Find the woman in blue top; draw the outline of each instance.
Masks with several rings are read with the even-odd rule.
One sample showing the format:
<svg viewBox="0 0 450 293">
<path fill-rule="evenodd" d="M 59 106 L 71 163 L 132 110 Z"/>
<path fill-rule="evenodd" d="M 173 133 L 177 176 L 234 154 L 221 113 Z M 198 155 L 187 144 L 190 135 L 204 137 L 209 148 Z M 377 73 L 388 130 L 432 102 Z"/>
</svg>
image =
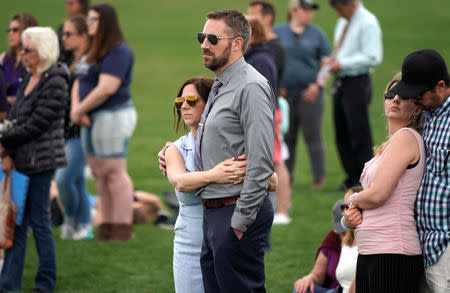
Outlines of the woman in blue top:
<svg viewBox="0 0 450 293">
<path fill-rule="evenodd" d="M 99 4 L 91 7 L 88 13 L 88 32 L 92 39 L 91 47 L 87 54 L 81 58 L 76 67 L 75 73 L 77 77 L 72 89 L 72 107 L 70 116 L 73 122 L 82 126 L 81 133 L 81 141 L 84 153 L 96 179 L 97 189 L 102 201 L 101 211 L 103 222 L 100 227 L 97 239 L 101 241 L 124 241 L 132 238 L 132 195 L 133 189 L 132 182 L 127 172 L 126 160 L 129 140 L 136 126 L 137 114 L 134 106 L 131 101 L 130 86 L 134 61 L 132 52 L 123 37 L 115 9 L 110 4 Z"/>
</svg>

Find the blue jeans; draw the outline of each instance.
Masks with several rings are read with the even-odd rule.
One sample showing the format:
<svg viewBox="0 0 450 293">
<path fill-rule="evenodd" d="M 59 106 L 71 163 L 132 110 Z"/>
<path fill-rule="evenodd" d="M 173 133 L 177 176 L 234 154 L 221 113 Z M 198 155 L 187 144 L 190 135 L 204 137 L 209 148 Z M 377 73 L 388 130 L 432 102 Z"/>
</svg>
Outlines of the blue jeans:
<svg viewBox="0 0 450 293">
<path fill-rule="evenodd" d="M 63 168 L 57 169 L 55 176 L 55 180 L 58 188 L 59 196 L 64 207 L 66 217 L 70 217 L 74 219 L 76 224 L 90 224 L 91 222 L 89 197 L 85 187 L 84 167 L 85 165 L 85 158 L 82 150 L 80 137 L 66 140 L 65 150 L 67 161 L 67 166 Z"/>
<path fill-rule="evenodd" d="M 54 290 L 56 282 L 56 264 L 55 249 L 52 232 L 50 225 L 49 210 L 49 193 L 51 178 L 52 180 L 55 171 L 48 171 L 30 176 L 29 187 L 25 207 L 22 224 L 15 229 L 13 246 L 5 251 L 4 263 L 0 277 L 0 290 L 7 291 L 20 291 L 25 257 L 27 234 L 27 229 L 30 225 L 32 229 L 39 259 L 38 269 L 35 280 L 35 287 L 45 291 L 50 291 Z"/>
</svg>

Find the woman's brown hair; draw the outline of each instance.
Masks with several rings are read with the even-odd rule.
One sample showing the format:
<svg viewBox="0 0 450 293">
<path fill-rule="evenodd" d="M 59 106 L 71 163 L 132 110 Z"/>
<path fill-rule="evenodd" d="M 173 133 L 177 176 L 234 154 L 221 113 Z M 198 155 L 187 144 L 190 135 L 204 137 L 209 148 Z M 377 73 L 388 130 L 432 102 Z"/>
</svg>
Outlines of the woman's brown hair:
<svg viewBox="0 0 450 293">
<path fill-rule="evenodd" d="M 90 4 L 90 0 L 77 0 L 81 7 L 81 11 L 80 11 L 83 16 L 87 16 Z"/>
<path fill-rule="evenodd" d="M 85 17 L 84 17 L 80 15 L 76 15 L 78 16 L 74 16 L 67 20 L 66 22 L 69 22 L 73 24 L 78 35 L 84 34 L 88 35 L 88 30 L 86 21 Z M 75 69 L 75 67 L 79 60 L 79 57 L 78 59 L 74 59 L 74 60 L 70 66 L 70 71 L 73 73 Z M 90 42 L 90 38 L 88 36 L 88 42 Z"/>
<path fill-rule="evenodd" d="M 19 33 L 21 34 L 25 29 L 29 27 L 38 26 L 38 22 L 34 16 L 30 14 L 26 13 L 18 13 L 16 14 L 15 14 L 11 17 L 10 22 L 15 21 L 19 22 Z M 9 56 L 14 63 L 15 64 L 17 60 L 18 56 L 18 48 L 13 47 L 15 48 L 9 48 L 9 53 L 8 51 Z M 20 68 L 16 68 L 14 69 L 19 71 L 22 69 Z"/>
<path fill-rule="evenodd" d="M 215 80 L 209 78 L 203 77 L 192 77 L 187 80 L 183 83 L 178 91 L 177 97 L 181 97 L 183 91 L 186 86 L 190 84 L 194 85 L 194 86 L 199 94 L 201 99 L 206 103 L 208 99 L 209 93 Z M 175 129 L 177 133 L 180 128 L 180 124 L 183 124 L 183 128 L 187 131 L 187 128 L 182 121 L 181 112 L 174 107 Z"/>
<path fill-rule="evenodd" d="M 96 34 L 93 36 L 92 43 L 87 59 L 86 58 L 87 63 L 91 63 L 104 57 L 110 49 L 115 47 L 124 41 L 124 37 L 120 28 L 118 16 L 114 7 L 106 3 L 98 4 L 91 7 L 90 10 L 93 10 L 99 14 L 98 25 Z"/>
<path fill-rule="evenodd" d="M 258 45 L 263 43 L 267 41 L 267 38 L 262 21 L 259 17 L 253 16 L 246 16 L 252 31 L 251 36 L 250 44 L 253 45 Z"/>
</svg>

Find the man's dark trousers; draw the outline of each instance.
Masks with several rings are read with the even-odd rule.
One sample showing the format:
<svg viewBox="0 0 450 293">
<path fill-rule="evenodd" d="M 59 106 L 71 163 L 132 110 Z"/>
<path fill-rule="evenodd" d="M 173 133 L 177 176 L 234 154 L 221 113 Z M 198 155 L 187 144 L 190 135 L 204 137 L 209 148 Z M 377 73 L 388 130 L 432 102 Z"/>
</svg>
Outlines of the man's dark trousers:
<svg viewBox="0 0 450 293">
<path fill-rule="evenodd" d="M 235 208 L 235 204 L 229 205 L 219 208 L 204 209 L 203 229 L 204 233 L 204 238 L 201 256 L 201 263 L 205 293 L 221 293 L 229 292 L 233 293 L 248 292 L 265 292 L 264 252 L 265 240 L 270 231 L 273 220 L 274 213 L 270 199 L 266 196 L 253 224 L 249 226 L 240 241 L 231 227 L 231 218 Z"/>
<path fill-rule="evenodd" d="M 348 188 L 359 183 L 359 179 L 365 163 L 373 157 L 373 149 L 372 136 L 370 127 L 368 110 L 372 92 L 372 86 L 370 76 L 367 74 L 354 77 L 337 78 L 334 83 L 333 96 L 335 136 L 338 151 L 342 165 L 347 175 L 344 185 Z"/>
</svg>

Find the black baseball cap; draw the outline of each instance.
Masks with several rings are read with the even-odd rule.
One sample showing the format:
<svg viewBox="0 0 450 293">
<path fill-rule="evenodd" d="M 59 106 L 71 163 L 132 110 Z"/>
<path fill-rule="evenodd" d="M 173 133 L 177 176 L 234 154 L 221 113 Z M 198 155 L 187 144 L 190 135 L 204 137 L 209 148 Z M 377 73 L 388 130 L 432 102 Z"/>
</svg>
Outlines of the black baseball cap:
<svg viewBox="0 0 450 293">
<path fill-rule="evenodd" d="M 311 9 L 315 10 L 319 9 L 319 5 L 311 0 L 290 0 L 289 3 L 289 8 L 294 8 Z"/>
<path fill-rule="evenodd" d="M 404 60 L 402 66 L 402 78 L 398 83 L 389 90 L 389 92 L 407 98 L 417 97 L 435 85 L 441 80 L 448 82 L 449 75 L 445 61 L 437 51 L 430 49 L 422 49 L 409 54 Z"/>
</svg>

